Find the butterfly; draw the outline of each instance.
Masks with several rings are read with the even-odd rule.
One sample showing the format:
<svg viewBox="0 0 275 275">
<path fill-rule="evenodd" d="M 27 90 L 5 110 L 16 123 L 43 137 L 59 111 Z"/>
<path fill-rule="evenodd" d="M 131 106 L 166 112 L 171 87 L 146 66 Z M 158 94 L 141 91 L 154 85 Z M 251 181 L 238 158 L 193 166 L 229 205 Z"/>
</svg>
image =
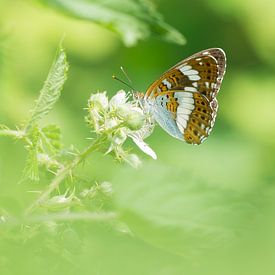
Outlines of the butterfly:
<svg viewBox="0 0 275 275">
<path fill-rule="evenodd" d="M 145 111 L 151 114 L 156 121 L 167 133 L 176 138 L 191 144 L 201 144 L 209 135 L 214 125 L 218 107 L 218 103 L 216 97 L 222 82 L 226 67 L 226 57 L 224 51 L 219 48 L 210 48 L 197 53 L 183 60 L 168 70 L 157 80 L 149 87 L 144 95 L 139 95 L 140 101 Z"/>
</svg>

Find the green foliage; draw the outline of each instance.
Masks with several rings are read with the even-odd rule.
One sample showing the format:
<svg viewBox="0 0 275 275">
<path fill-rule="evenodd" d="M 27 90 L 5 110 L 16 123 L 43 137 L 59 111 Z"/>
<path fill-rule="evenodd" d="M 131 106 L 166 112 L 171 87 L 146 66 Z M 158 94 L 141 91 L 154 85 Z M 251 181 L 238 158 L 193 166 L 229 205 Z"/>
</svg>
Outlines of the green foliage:
<svg viewBox="0 0 275 275">
<path fill-rule="evenodd" d="M 32 109 L 30 118 L 25 127 L 25 134 L 26 148 L 28 151 L 28 155 L 25 167 L 23 173 L 23 179 L 30 179 L 34 181 L 39 181 L 39 157 L 42 153 L 44 157 L 41 161 L 45 165 L 45 154 L 49 154 L 48 160 L 46 163 L 47 168 L 51 167 L 54 161 L 49 159 L 53 156 L 54 158 L 61 148 L 60 133 L 59 127 L 55 125 L 51 125 L 41 128 L 37 126 L 37 123 L 45 116 L 49 113 L 59 98 L 64 84 L 67 78 L 68 64 L 66 60 L 66 53 L 61 47 L 58 52 L 57 57 L 50 70 L 47 78 L 37 100 L 33 109 Z"/>
<path fill-rule="evenodd" d="M 74 178 L 74 169 L 84 162 L 89 155 L 95 151 L 103 151 L 105 154 L 112 153 L 117 160 L 124 161 L 135 167 L 141 162 L 135 154 L 130 154 L 122 147 L 128 136 L 135 136 L 139 143 L 143 143 L 143 137 L 139 132 L 144 132 L 143 128 L 147 127 L 146 123 L 147 119 L 135 101 L 128 101 L 125 91 L 119 91 L 109 102 L 106 92 L 100 93 L 92 94 L 88 102 L 88 113 L 86 120 L 92 129 L 92 133 L 96 135 L 90 145 L 80 153 L 75 151 L 74 157 L 68 161 L 64 156 L 70 153 L 70 149 L 62 149 L 60 128 L 56 125 L 48 125 L 41 128 L 38 124 L 39 120 L 43 117 L 47 115 L 59 98 L 65 81 L 68 68 L 65 51 L 61 48 L 52 67 L 34 108 L 31 113 L 31 117 L 26 127 L 22 130 L 11 130 L 4 125 L 0 125 L 0 135 L 5 136 L 11 136 L 22 139 L 28 152 L 26 163 L 23 173 L 23 181 L 40 181 L 39 177 L 40 167 L 54 174 L 51 181 L 46 188 L 40 195 L 26 210 L 26 214 L 30 214 L 38 208 L 41 207 L 51 211 L 58 210 L 70 209 L 76 204 L 81 205 L 81 198 L 87 199 L 87 194 L 94 194 L 93 197 L 97 196 L 99 190 L 106 190 L 112 188 L 107 185 L 101 184 L 99 189 L 89 186 L 89 191 L 85 193 L 84 190 L 79 190 L 75 196 L 74 191 L 67 195 L 69 189 L 73 190 L 73 184 L 69 184 L 70 186 L 61 194 L 51 196 L 53 192 L 62 187 L 61 184 L 65 182 L 68 177 Z M 136 115 L 134 117 L 130 116 L 132 112 Z M 123 106 L 123 113 L 120 111 Z"/>
<path fill-rule="evenodd" d="M 58 125 L 47 125 L 41 129 L 40 136 L 41 134 L 41 139 L 43 139 L 44 143 L 46 146 L 47 147 L 43 150 L 45 151 L 49 150 L 49 153 L 53 154 L 57 154 L 60 150 L 62 148 L 61 139 L 61 131 Z"/>
<path fill-rule="evenodd" d="M 39 179 L 39 173 L 38 169 L 39 163 L 38 163 L 39 143 L 39 130 L 37 127 L 33 127 L 29 135 L 30 141 L 30 143 L 25 147 L 28 151 L 28 157 L 27 155 L 26 165 L 23 171 L 23 179 L 30 179 L 34 181 L 38 181 Z"/>
<path fill-rule="evenodd" d="M 152 16 L 148 1 L 43 1 L 44 5 L 32 5 L 34 1 L 14 1 L 2 0 L 0 7 L 0 96 L 0 275 L 27 274 L 83 274 L 122 275 L 126 274 L 197 275 L 274 275 L 275 184 L 274 107 L 274 59 L 272 53 L 274 46 L 274 1 L 268 0 L 263 3 L 254 1 L 204 1 L 160 0 L 154 1 L 166 20 L 190 36 L 185 48 L 166 43 L 143 43 L 131 49 L 123 48 L 111 31 L 119 23 L 117 32 L 134 37 L 133 43 L 154 35 L 161 36 L 156 10 L 152 7 Z M 142 90 L 168 67 L 192 53 L 213 46 L 223 47 L 228 57 L 228 68 L 221 90 L 218 95 L 219 109 L 214 129 L 207 141 L 200 146 L 189 146 L 169 136 L 157 126 L 147 142 L 157 151 L 158 160 L 153 163 L 146 161 L 147 156 L 139 155 L 132 141 L 153 158 L 157 156 L 143 141 L 144 136 L 151 134 L 150 126 L 132 135 L 148 118 L 134 112 L 136 105 L 128 100 L 122 104 L 123 92 L 113 96 L 121 86 L 109 77 L 122 65 L 127 67 L 135 88 Z M 70 62 L 70 74 L 58 105 L 52 105 L 47 98 L 42 111 L 26 131 L 26 125 L 20 126 L 30 107 L 30 103 L 45 76 L 45 69 L 60 37 L 65 31 L 66 37 L 64 42 Z M 99 4 L 107 15 L 98 19 L 117 20 L 110 24 L 83 17 L 83 9 L 77 14 L 74 8 L 84 4 Z M 90 90 L 108 90 L 90 98 Z M 19 184 L 25 164 L 25 180 Z M 139 167 L 134 170 L 124 162 Z M 87 109 L 82 110 L 89 97 Z M 114 17 L 119 14 L 123 20 Z M 131 35 L 128 30 L 137 31 Z M 63 11 L 71 16 L 63 16 Z"/>
<path fill-rule="evenodd" d="M 182 45 L 185 41 L 183 35 L 171 26 L 164 22 L 161 15 L 157 12 L 153 5 L 147 0 L 117 0 L 113 1 L 95 0 L 81 0 L 77 1 L 71 0 L 38 0 L 41 2 L 55 9 L 74 17 L 84 20 L 94 22 L 119 34 L 126 46 L 133 46 L 140 40 L 146 39 L 151 35 L 157 36 L 164 40 Z"/>
<path fill-rule="evenodd" d="M 241 232 L 245 232 L 250 225 L 251 214 L 253 216 L 254 208 L 251 203 L 253 196 L 241 195 L 237 196 L 234 192 L 224 191 L 220 189 L 208 186 L 196 178 L 191 178 L 185 170 L 186 177 L 182 178 L 182 172 L 175 168 L 157 164 L 147 163 L 141 170 L 139 174 L 126 168 L 120 172 L 114 180 L 115 185 L 116 201 L 118 206 L 123 214 L 124 219 L 133 232 L 146 241 L 171 252 L 186 256 L 191 256 L 196 253 L 200 253 L 225 245 L 229 245 Z M 148 177 L 153 172 L 155 177 Z"/>
<path fill-rule="evenodd" d="M 26 125 L 26 129 L 28 132 L 30 128 L 42 118 L 48 114 L 61 95 L 61 91 L 66 80 L 67 76 L 68 64 L 66 60 L 66 55 L 63 49 L 61 47 L 57 53 L 57 57 L 52 66 L 49 73 L 47 78 L 41 91 L 38 99 L 36 102 L 34 107 L 31 112 L 31 117 Z"/>
</svg>

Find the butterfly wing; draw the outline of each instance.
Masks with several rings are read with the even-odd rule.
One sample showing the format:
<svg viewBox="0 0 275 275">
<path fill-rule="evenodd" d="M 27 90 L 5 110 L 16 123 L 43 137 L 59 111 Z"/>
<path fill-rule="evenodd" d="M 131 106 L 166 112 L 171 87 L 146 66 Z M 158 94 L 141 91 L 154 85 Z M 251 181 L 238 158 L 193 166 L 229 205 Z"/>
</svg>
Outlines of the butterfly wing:
<svg viewBox="0 0 275 275">
<path fill-rule="evenodd" d="M 191 144 L 200 144 L 210 133 L 213 127 L 218 107 L 216 96 L 220 88 L 226 65 L 226 59 L 223 50 L 216 48 L 212 48 L 195 54 L 188 58 L 180 62 L 171 68 L 149 87 L 145 95 L 144 100 L 148 102 L 151 107 L 152 112 L 156 120 L 164 130 L 165 130 L 171 135 L 177 138 L 182 139 Z"/>
</svg>

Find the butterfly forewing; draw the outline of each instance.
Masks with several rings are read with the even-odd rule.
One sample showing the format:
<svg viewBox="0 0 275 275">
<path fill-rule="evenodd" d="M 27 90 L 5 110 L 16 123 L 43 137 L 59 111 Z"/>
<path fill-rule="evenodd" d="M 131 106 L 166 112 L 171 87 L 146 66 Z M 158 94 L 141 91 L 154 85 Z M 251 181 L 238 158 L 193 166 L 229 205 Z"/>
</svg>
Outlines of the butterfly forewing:
<svg viewBox="0 0 275 275">
<path fill-rule="evenodd" d="M 149 87 L 145 95 L 144 99 L 151 102 L 151 106 L 155 109 L 154 114 L 155 118 L 159 123 L 167 132 L 175 137 L 182 139 L 189 143 L 196 144 L 200 144 L 210 133 L 213 127 L 218 106 L 216 96 L 219 90 L 225 71 L 226 62 L 224 53 L 221 49 L 213 48 L 198 53 L 180 62 L 171 68 Z"/>
</svg>

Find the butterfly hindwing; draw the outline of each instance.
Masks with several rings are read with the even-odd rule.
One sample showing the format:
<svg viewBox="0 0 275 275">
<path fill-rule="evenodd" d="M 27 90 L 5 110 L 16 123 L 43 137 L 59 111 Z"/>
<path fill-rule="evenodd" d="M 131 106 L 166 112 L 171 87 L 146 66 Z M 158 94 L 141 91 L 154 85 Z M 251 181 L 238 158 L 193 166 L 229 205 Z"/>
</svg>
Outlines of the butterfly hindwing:
<svg viewBox="0 0 275 275">
<path fill-rule="evenodd" d="M 215 106 L 211 106 L 214 104 L 209 104 L 209 100 L 203 95 L 197 92 L 190 92 L 189 95 L 190 100 L 186 104 L 186 96 L 181 98 L 181 95 L 188 93 L 181 93 L 179 92 L 177 96 L 179 97 L 178 103 L 179 103 L 177 110 L 176 122 L 183 136 L 184 140 L 188 143 L 195 144 L 199 144 L 205 140 L 209 135 L 213 127 L 216 115 L 216 110 Z"/>
</svg>

